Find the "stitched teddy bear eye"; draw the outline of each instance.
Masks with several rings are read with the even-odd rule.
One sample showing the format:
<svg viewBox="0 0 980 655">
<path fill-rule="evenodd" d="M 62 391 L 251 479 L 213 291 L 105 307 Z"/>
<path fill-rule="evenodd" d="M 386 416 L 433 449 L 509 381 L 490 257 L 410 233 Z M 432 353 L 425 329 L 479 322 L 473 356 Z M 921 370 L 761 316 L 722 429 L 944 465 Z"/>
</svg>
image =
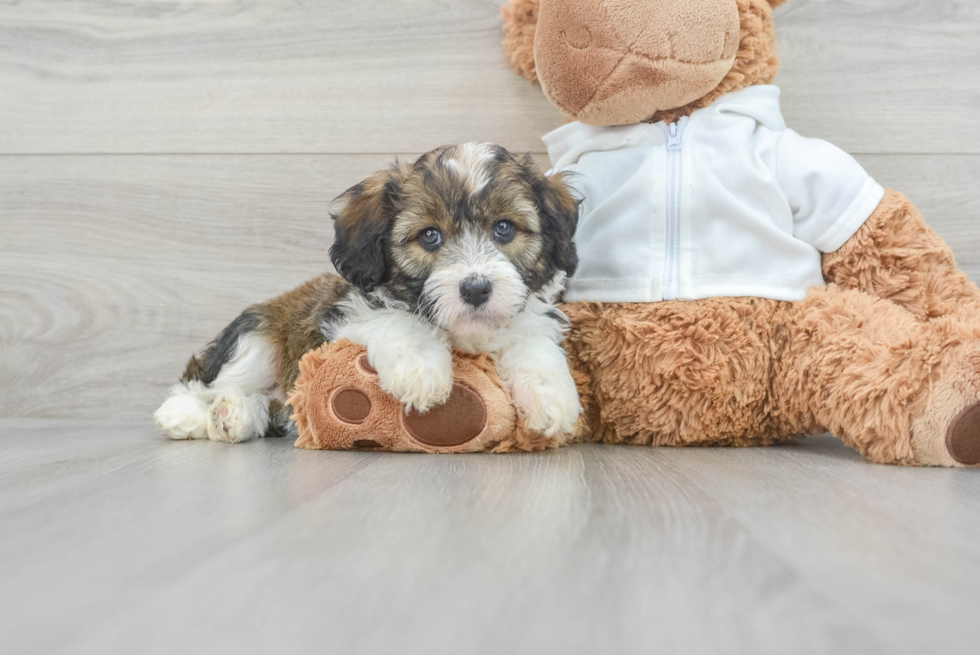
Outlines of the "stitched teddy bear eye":
<svg viewBox="0 0 980 655">
<path fill-rule="evenodd" d="M 419 235 L 418 239 L 421 246 L 428 251 L 434 251 L 441 247 L 443 240 L 443 236 L 440 230 L 434 227 L 430 227 L 423 230 Z"/>
<path fill-rule="evenodd" d="M 512 222 L 508 220 L 500 220 L 495 223 L 493 233 L 494 237 L 498 242 L 506 244 L 512 241 L 516 234 L 516 228 Z"/>
</svg>

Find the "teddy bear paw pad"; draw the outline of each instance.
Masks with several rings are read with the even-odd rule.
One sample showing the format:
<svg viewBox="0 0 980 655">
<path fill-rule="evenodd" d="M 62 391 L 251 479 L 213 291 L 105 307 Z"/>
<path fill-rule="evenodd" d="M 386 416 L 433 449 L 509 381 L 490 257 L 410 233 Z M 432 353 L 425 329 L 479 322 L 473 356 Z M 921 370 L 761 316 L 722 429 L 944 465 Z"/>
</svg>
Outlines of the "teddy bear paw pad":
<svg viewBox="0 0 980 655">
<path fill-rule="evenodd" d="M 358 365 L 361 370 L 366 373 L 370 375 L 377 375 L 376 369 L 370 365 L 369 360 L 367 355 L 362 355 L 358 360 Z"/>
<path fill-rule="evenodd" d="M 476 391 L 465 385 L 456 383 L 447 402 L 422 414 L 413 410 L 404 416 L 403 423 L 406 430 L 416 441 L 429 446 L 440 447 L 451 447 L 463 445 L 478 436 L 487 425 L 487 411 L 483 399 Z"/>
<path fill-rule="evenodd" d="M 980 403 L 969 406 L 955 417 L 949 427 L 946 439 L 947 450 L 956 462 L 966 465 L 975 465 L 980 464 Z"/>
<path fill-rule="evenodd" d="M 361 439 L 353 442 L 352 447 L 358 450 L 363 450 L 379 448 L 383 447 L 382 444 L 374 440 L 368 439 Z"/>
<path fill-rule="evenodd" d="M 369 415 L 372 408 L 371 400 L 365 393 L 353 387 L 343 387 L 334 393 L 331 400 L 332 409 L 337 418 L 348 424 L 361 424 Z"/>
</svg>

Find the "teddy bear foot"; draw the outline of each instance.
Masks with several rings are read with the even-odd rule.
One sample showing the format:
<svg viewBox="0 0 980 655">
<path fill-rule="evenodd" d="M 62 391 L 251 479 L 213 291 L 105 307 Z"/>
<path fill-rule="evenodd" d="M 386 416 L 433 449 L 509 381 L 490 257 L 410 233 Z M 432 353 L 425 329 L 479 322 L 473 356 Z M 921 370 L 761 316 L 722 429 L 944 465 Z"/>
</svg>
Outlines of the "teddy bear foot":
<svg viewBox="0 0 980 655">
<path fill-rule="evenodd" d="M 946 447 L 949 454 L 956 462 L 965 466 L 975 466 L 980 464 L 980 403 L 975 403 L 962 411 L 952 421 L 948 429 L 946 437 Z"/>
<path fill-rule="evenodd" d="M 400 417 L 400 428 L 421 445 L 436 448 L 451 448 L 463 446 L 483 432 L 487 424 L 487 414 L 484 401 L 478 393 L 468 386 L 456 382 L 453 386 L 450 397 L 446 402 L 423 413 L 413 410 L 404 413 L 401 406 L 389 401 L 373 402 L 369 394 L 352 386 L 342 387 L 329 395 L 329 418 L 354 430 L 361 429 L 365 422 L 376 412 L 389 415 L 377 417 L 382 422 L 393 417 Z M 390 443 L 390 433 L 385 444 L 374 438 L 363 438 L 350 441 L 350 448 L 357 450 L 385 449 Z M 359 366 L 365 370 L 370 370 L 366 356 L 361 355 Z M 340 431 L 335 423 L 333 430 L 323 430 L 337 435 Z M 374 434 L 369 429 L 364 434 Z"/>
<path fill-rule="evenodd" d="M 950 367 L 933 389 L 928 408 L 924 414 L 911 423 L 911 442 L 916 464 L 928 466 L 963 467 L 980 465 L 980 348 L 973 348 Z"/>
<path fill-rule="evenodd" d="M 511 400 L 487 356 L 456 356 L 454 370 L 455 378 L 451 394 L 446 402 L 425 412 L 409 411 L 396 398 L 380 389 L 377 372 L 370 365 L 364 348 L 345 341 L 327 344 L 307 354 L 300 363 L 300 373 L 288 402 L 293 408 L 298 433 L 297 448 L 443 453 L 525 450 L 538 450 L 559 445 L 557 440 L 524 430 Z"/>
</svg>

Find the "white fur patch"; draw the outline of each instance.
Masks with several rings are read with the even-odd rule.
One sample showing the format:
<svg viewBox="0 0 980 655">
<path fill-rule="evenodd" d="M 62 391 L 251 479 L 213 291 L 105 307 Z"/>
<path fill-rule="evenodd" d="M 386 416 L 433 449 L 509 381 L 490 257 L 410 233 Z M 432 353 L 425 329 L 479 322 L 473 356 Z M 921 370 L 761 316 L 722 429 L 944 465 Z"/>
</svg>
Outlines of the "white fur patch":
<svg viewBox="0 0 980 655">
<path fill-rule="evenodd" d="M 496 246 L 489 237 L 469 230 L 456 241 L 446 246 L 440 251 L 438 264 L 425 283 L 422 300 L 428 307 L 435 323 L 455 336 L 482 335 L 506 325 L 521 309 L 527 299 L 528 291 L 515 266 Z M 487 302 L 477 307 L 467 304 L 460 293 L 460 284 L 469 277 L 491 282 L 492 290 Z"/>
<path fill-rule="evenodd" d="M 237 389 L 246 394 L 267 393 L 276 386 L 276 360 L 274 347 L 259 334 L 249 333 L 240 337 L 233 357 L 223 365 L 217 377 L 209 386 L 213 390 Z"/>
<path fill-rule="evenodd" d="M 187 439 L 207 439 L 208 405 L 202 398 L 204 385 L 199 382 L 184 383 L 180 382 L 172 386 L 168 399 L 154 412 L 155 422 L 168 438 L 180 440 Z"/>
<path fill-rule="evenodd" d="M 453 365 L 447 334 L 442 330 L 402 309 L 374 308 L 364 299 L 355 294 L 344 301 L 348 322 L 337 330 L 336 339 L 346 338 L 367 348 L 369 362 L 378 373 L 380 387 L 406 405 L 406 411 L 413 409 L 423 412 L 448 400 L 453 384 Z"/>
<path fill-rule="evenodd" d="M 211 439 L 236 442 L 264 435 L 269 425 L 269 396 L 281 398 L 282 394 L 276 387 L 276 361 L 274 348 L 261 335 L 250 333 L 242 336 L 237 343 L 234 356 L 224 364 L 215 380 L 209 386 L 199 381 L 181 382 L 174 385 L 168 398 L 154 414 L 157 425 L 171 439 Z"/>
<path fill-rule="evenodd" d="M 566 354 L 562 346 L 566 322 L 554 319 L 553 313 L 559 313 L 554 303 L 563 286 L 565 274 L 560 273 L 529 299 L 523 311 L 515 317 L 508 326 L 498 331 L 482 347 L 493 354 L 498 372 L 512 394 L 515 404 L 529 428 L 549 436 L 566 435 L 573 432 L 581 410 L 577 389 L 568 366 Z"/>
<path fill-rule="evenodd" d="M 246 441 L 265 434 L 269 425 L 269 397 L 259 394 L 246 395 L 238 389 L 230 388 L 218 395 L 210 407 L 207 434 L 210 439 L 234 443 Z"/>
<path fill-rule="evenodd" d="M 456 146 L 453 155 L 445 160 L 445 165 L 463 179 L 469 194 L 477 193 L 489 183 L 491 170 L 490 164 L 494 156 L 494 146 L 490 143 L 467 142 Z"/>
</svg>

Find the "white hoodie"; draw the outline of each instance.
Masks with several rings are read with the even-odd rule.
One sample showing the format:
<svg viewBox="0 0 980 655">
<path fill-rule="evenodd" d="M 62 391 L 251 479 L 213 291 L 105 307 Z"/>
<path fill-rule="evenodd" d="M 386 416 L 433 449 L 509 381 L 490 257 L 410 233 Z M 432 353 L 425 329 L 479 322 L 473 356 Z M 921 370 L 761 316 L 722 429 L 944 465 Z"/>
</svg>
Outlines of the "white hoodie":
<svg viewBox="0 0 980 655">
<path fill-rule="evenodd" d="M 565 292 L 566 301 L 644 302 L 726 296 L 749 296 L 791 301 L 802 299 L 810 286 L 823 285 L 820 253 L 831 253 L 843 245 L 877 208 L 885 192 L 851 156 L 827 142 L 803 138 L 786 127 L 779 105 L 780 90 L 774 86 L 754 86 L 725 96 L 675 124 L 641 124 L 618 127 L 600 127 L 573 122 L 543 136 L 555 171 L 575 172 L 572 182 L 584 198 L 576 239 L 581 266 Z"/>
</svg>

